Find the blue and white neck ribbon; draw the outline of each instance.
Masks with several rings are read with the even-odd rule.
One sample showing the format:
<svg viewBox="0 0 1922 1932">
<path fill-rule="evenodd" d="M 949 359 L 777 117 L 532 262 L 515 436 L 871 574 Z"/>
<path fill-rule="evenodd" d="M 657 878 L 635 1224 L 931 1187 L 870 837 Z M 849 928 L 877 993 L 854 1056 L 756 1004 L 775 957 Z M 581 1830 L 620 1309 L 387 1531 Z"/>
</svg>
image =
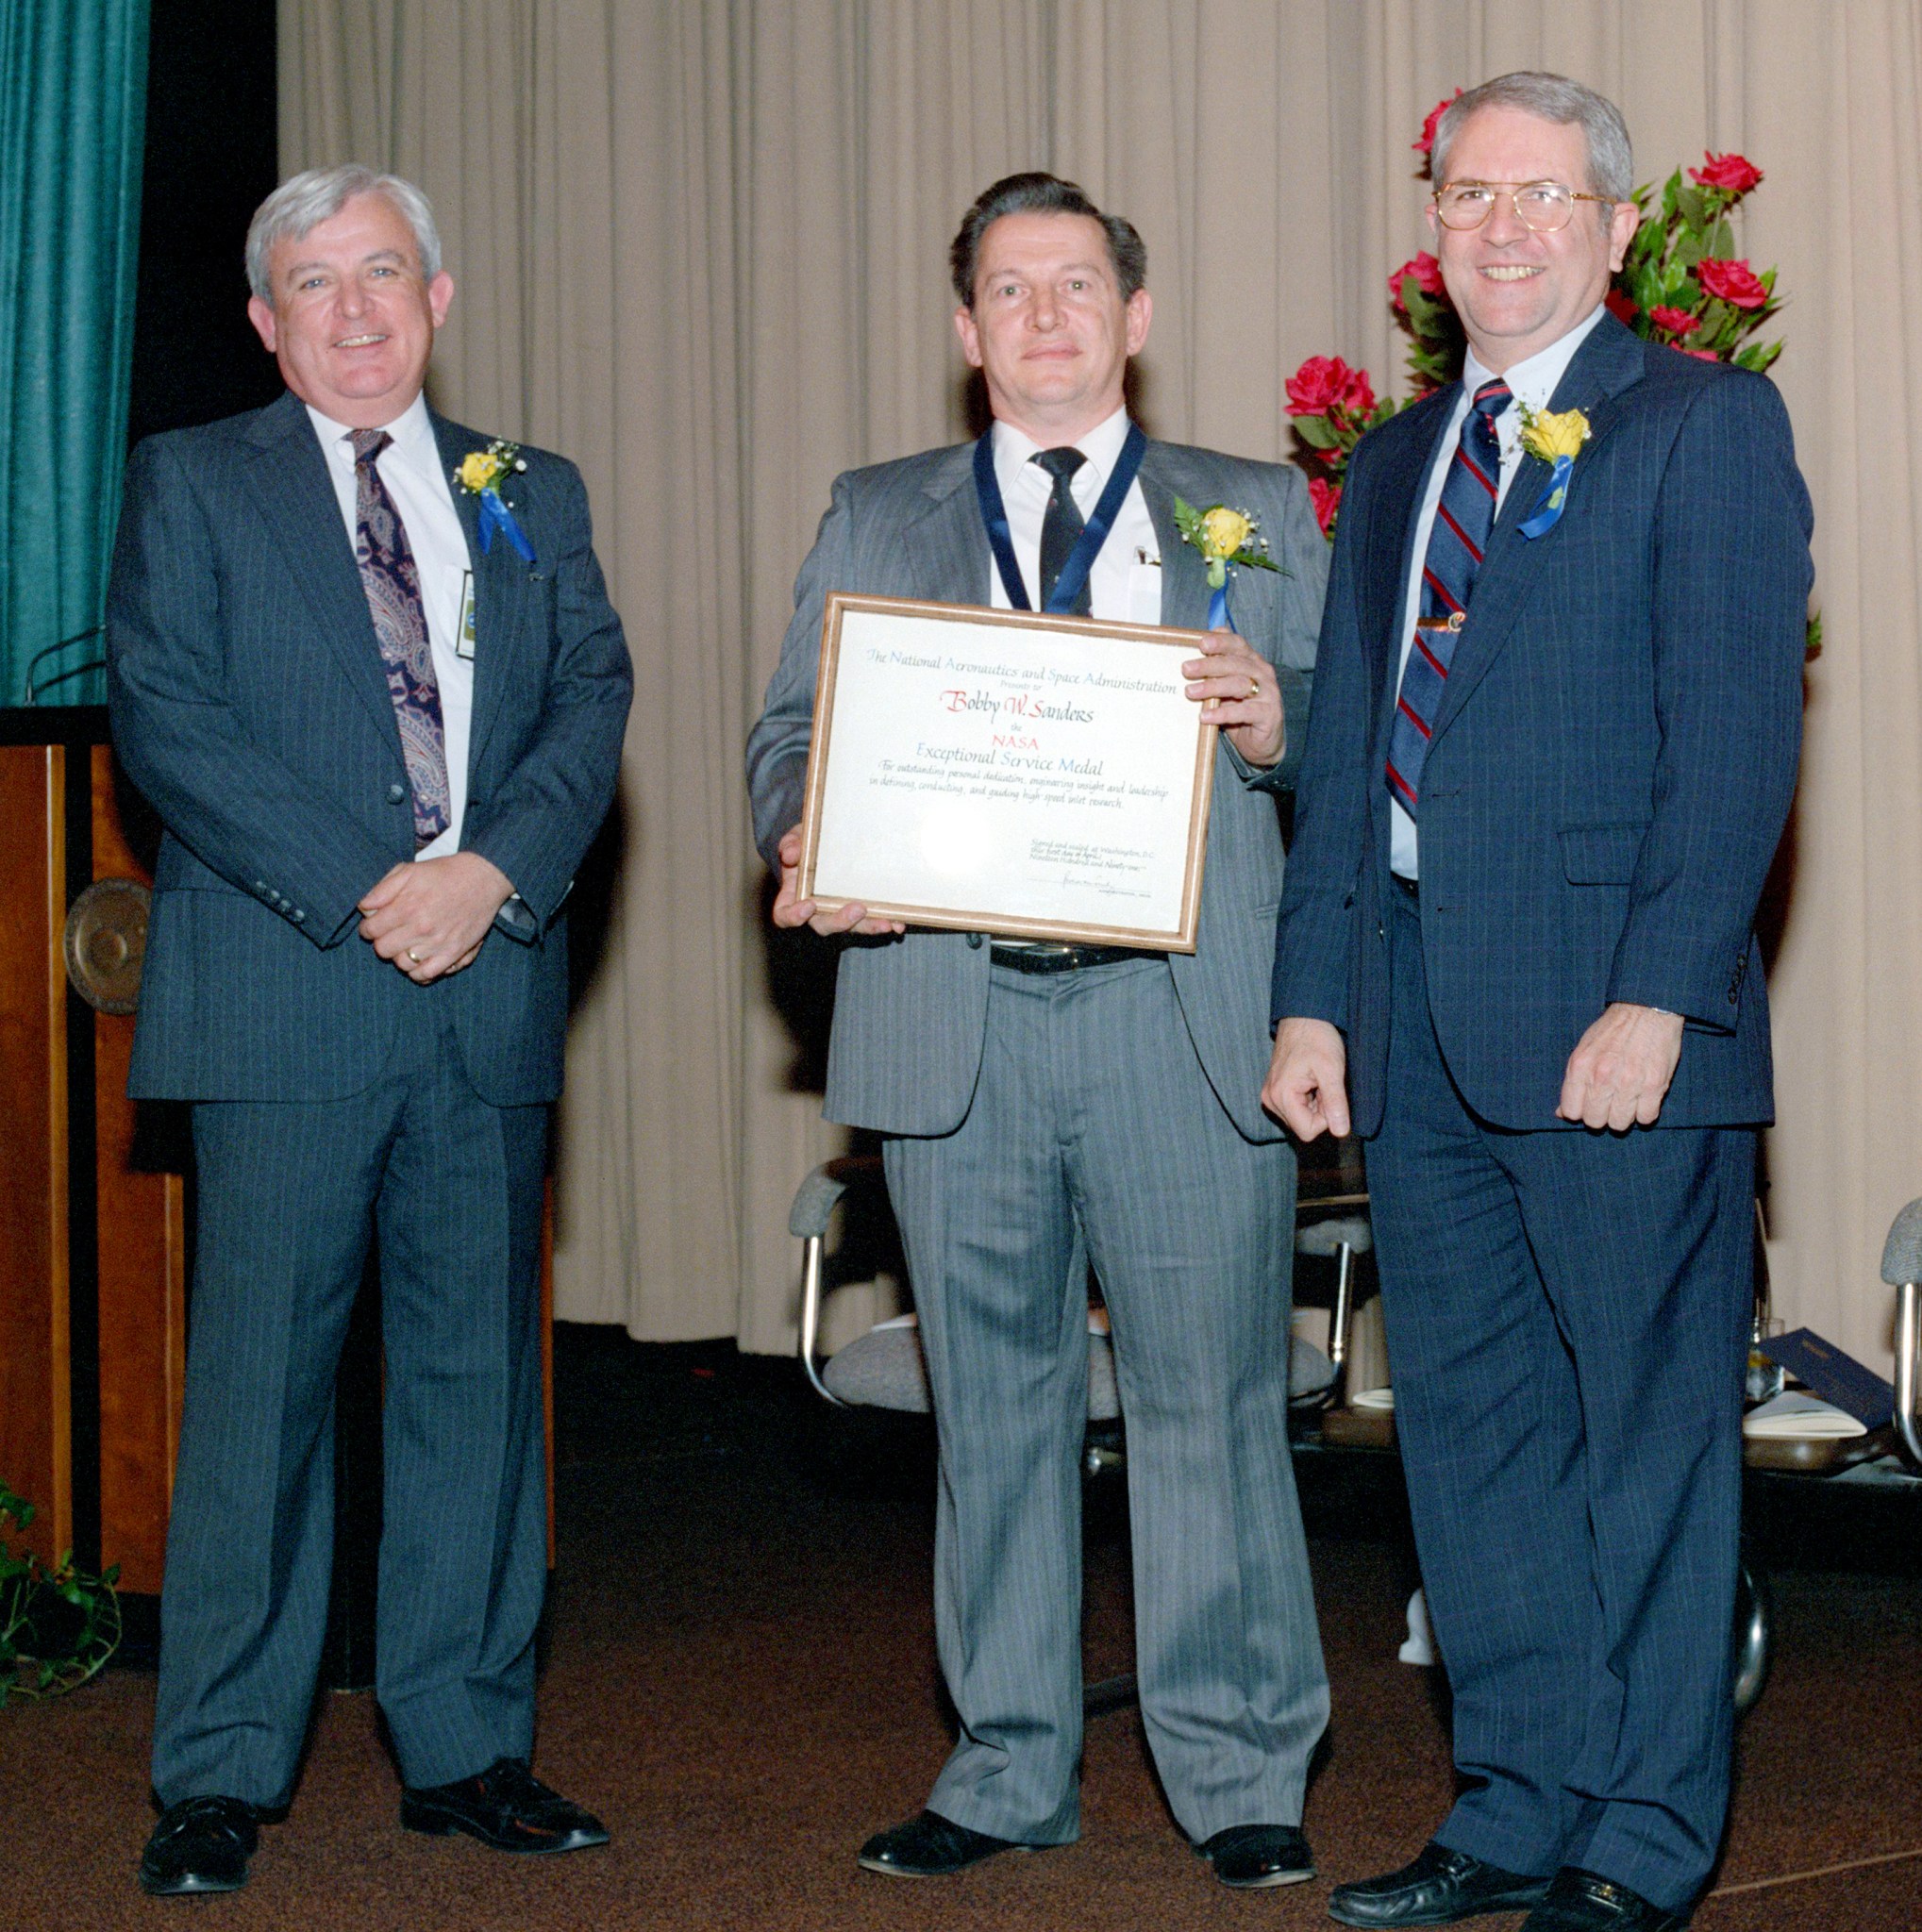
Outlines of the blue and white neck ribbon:
<svg viewBox="0 0 1922 1932">
<path fill-rule="evenodd" d="M 1139 425 L 1131 423 L 1118 459 L 1094 512 L 1064 564 L 1045 608 L 1047 614 L 1071 614 L 1086 579 L 1133 482 L 1145 453 L 1146 437 Z M 1027 611 L 1032 608 L 1013 549 L 1010 525 L 994 468 L 991 428 L 977 441 L 973 463 L 978 504 L 999 575 L 1012 609 Z"/>
<path fill-rule="evenodd" d="M 1529 518 L 1519 525 L 1520 535 L 1527 539 L 1536 539 L 1546 533 L 1560 519 L 1565 506 L 1568 483 L 1574 463 L 1574 457 L 1563 455 L 1555 457 L 1548 484 Z"/>
<path fill-rule="evenodd" d="M 537 561 L 534 548 L 495 487 L 490 486 L 479 492 L 477 502 L 477 531 L 483 554 L 490 554 L 496 530 L 505 536 L 526 564 L 531 566 Z"/>
</svg>

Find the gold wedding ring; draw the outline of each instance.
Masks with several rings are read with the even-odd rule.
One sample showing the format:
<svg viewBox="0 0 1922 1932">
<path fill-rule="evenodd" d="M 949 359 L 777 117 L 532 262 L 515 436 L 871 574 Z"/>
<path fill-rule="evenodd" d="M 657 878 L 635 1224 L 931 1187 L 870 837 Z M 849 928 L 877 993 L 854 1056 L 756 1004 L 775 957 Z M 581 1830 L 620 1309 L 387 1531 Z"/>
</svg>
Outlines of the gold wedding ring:
<svg viewBox="0 0 1922 1932">
<path fill-rule="evenodd" d="M 420 956 L 409 946 L 407 950 L 407 958 L 413 963 L 417 965 L 421 963 Z"/>
<path fill-rule="evenodd" d="M 1258 677 L 1251 675 L 1246 700 L 1251 701 L 1257 698 L 1260 694 L 1260 685 Z"/>
</svg>

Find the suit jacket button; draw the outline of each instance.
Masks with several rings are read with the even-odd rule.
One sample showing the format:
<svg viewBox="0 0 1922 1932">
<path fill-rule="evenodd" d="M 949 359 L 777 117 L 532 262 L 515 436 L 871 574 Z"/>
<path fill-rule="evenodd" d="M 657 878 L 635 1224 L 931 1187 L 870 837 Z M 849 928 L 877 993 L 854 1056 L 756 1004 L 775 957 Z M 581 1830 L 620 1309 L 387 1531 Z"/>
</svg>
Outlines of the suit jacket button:
<svg viewBox="0 0 1922 1932">
<path fill-rule="evenodd" d="M 968 932 L 965 936 L 967 943 L 971 949 L 978 949 L 983 944 L 983 936 L 978 932 Z"/>
<path fill-rule="evenodd" d="M 406 798 L 406 788 L 398 782 L 390 783 L 387 791 L 387 801 L 391 804 L 399 804 Z"/>
</svg>

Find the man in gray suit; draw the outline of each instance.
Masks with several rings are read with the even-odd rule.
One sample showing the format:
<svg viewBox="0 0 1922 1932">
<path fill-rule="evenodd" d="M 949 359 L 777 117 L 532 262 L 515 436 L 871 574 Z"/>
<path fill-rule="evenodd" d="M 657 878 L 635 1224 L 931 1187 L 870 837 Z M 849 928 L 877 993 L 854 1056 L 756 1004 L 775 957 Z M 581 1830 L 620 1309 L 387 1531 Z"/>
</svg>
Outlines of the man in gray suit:
<svg viewBox="0 0 1922 1932">
<path fill-rule="evenodd" d="M 244 1881 L 259 1822 L 285 1812 L 310 1712 L 330 1583 L 333 1376 L 369 1241 L 378 1229 L 386 1368 L 376 1685 L 404 1780 L 402 1824 L 515 1851 L 559 1852 L 607 1841 L 601 1825 L 531 1775 L 534 1642 L 545 1560 L 538 1281 L 547 1106 L 560 1090 L 567 982 L 563 901 L 611 796 L 632 683 L 627 651 L 593 551 L 584 489 L 572 464 L 530 448 L 514 457 L 429 410 L 421 391 L 451 292 L 426 200 L 409 183 L 348 166 L 296 175 L 261 205 L 247 238 L 252 319 L 290 391 L 267 409 L 148 441 L 132 457 L 109 604 L 110 707 L 118 754 L 163 821 L 130 1091 L 192 1103 L 199 1208 L 186 1396 L 164 1580 L 153 1787 L 161 1811 L 139 1874 L 151 1893 L 232 1890 Z"/>
<path fill-rule="evenodd" d="M 1295 1158 L 1257 1097 L 1267 1056 L 1266 975 L 1284 859 L 1273 795 L 1302 736 L 1327 563 L 1300 477 L 1289 469 L 1143 440 L 1124 408 L 1123 376 L 1151 321 L 1141 238 L 1070 183 L 1034 173 L 996 182 L 967 213 L 952 250 L 960 338 L 994 416 L 981 457 L 965 444 L 842 475 L 797 585 L 794 615 L 746 759 L 759 845 L 781 875 L 775 922 L 843 937 L 826 1098 L 828 1118 L 878 1131 L 920 1319 L 941 1447 L 935 1591 L 939 1654 L 961 1732 L 924 1813 L 867 1842 L 861 1866 L 899 1876 L 945 1874 L 1003 1851 L 1075 1839 L 1081 1736 L 1078 1457 L 1085 1420 L 1087 1270 L 1092 1259 L 1110 1311 L 1127 1429 L 1142 1712 L 1177 1822 L 1228 1885 L 1276 1886 L 1313 1874 L 1300 1822 L 1308 1758 L 1327 1722 L 1327 1694 L 1285 1433 Z M 798 830 L 825 597 L 835 590 L 1203 627 L 1210 601 L 1202 559 L 1176 535 L 1175 498 L 1252 510 L 1288 575 L 1245 572 L 1233 584 L 1235 624 L 1183 666 L 1189 691 L 1221 724 L 1197 948 L 1193 956 L 1008 943 L 991 935 L 907 930 L 852 905 L 827 913 L 797 894 Z M 994 561 L 989 527 L 1005 518 L 1006 562 Z"/>
</svg>

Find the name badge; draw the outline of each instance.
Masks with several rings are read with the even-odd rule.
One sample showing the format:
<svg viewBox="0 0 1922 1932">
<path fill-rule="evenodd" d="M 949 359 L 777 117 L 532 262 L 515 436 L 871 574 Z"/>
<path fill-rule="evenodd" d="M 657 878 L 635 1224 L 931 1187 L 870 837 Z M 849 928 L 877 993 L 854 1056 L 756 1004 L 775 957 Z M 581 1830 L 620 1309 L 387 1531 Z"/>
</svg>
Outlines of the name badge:
<svg viewBox="0 0 1922 1932">
<path fill-rule="evenodd" d="M 455 649 L 457 657 L 471 661 L 476 658 L 476 618 L 473 573 L 469 570 L 462 573 L 462 585 L 458 622 L 455 636 Z"/>
</svg>

